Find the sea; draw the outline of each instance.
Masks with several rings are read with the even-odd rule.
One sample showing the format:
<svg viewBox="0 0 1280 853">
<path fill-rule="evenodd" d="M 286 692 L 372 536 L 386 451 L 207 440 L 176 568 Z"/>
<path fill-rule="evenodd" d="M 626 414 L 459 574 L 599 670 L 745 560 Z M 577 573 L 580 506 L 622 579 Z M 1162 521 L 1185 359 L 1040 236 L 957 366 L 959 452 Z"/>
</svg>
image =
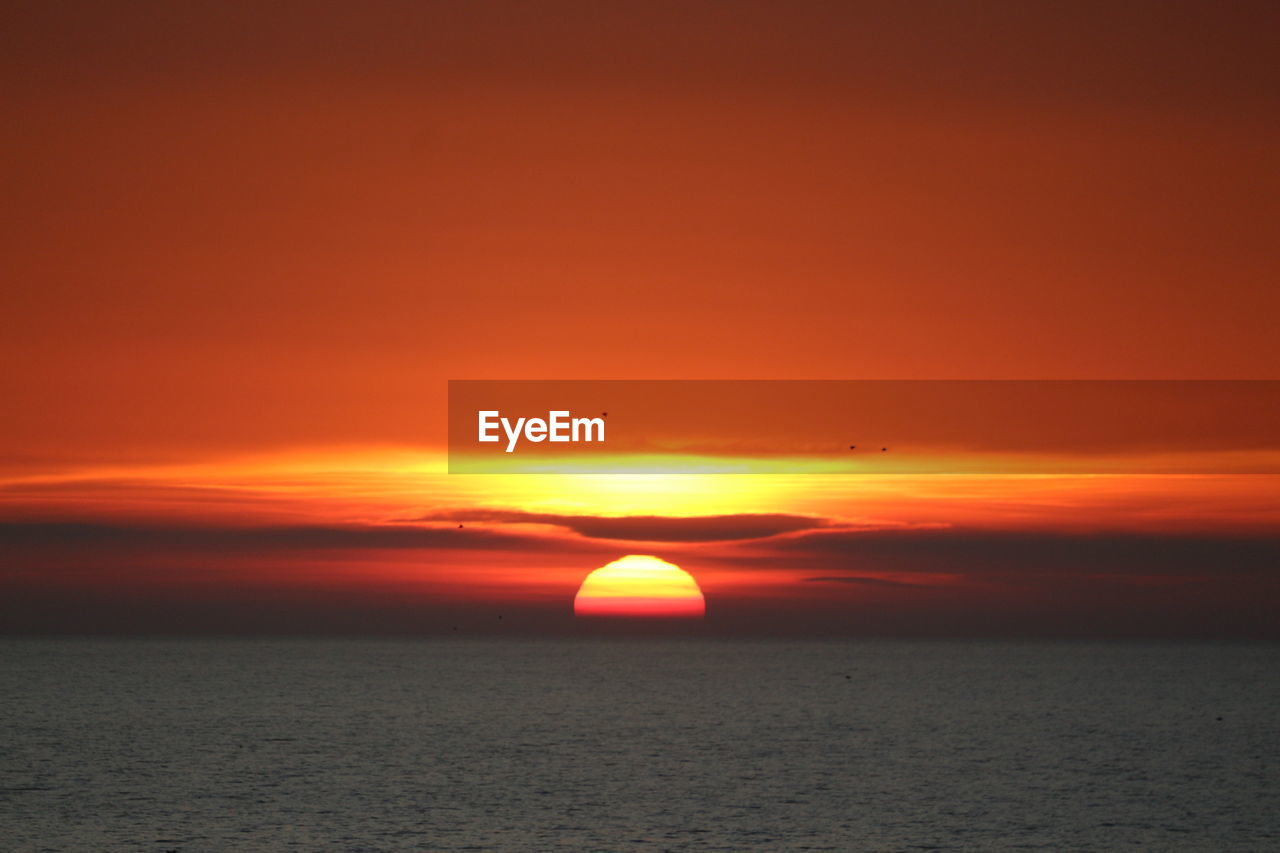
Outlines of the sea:
<svg viewBox="0 0 1280 853">
<path fill-rule="evenodd" d="M 0 851 L 549 851 L 1280 850 L 1280 646 L 1220 643 L 837 640 L 607 639 L 9 639 L 0 641 Z"/>
</svg>

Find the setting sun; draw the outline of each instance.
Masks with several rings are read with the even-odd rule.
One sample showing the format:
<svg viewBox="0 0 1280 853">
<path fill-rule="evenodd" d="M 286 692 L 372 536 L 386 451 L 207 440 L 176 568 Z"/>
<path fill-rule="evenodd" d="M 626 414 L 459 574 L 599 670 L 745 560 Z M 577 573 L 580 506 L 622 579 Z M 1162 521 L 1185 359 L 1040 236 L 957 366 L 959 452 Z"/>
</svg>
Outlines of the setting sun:
<svg viewBox="0 0 1280 853">
<path fill-rule="evenodd" d="M 702 618 L 705 613 L 705 599 L 696 581 L 689 573 L 671 563 L 649 555 L 627 555 L 590 573 L 580 587 L 574 602 L 574 615 L 592 617 L 627 617 Z"/>
</svg>

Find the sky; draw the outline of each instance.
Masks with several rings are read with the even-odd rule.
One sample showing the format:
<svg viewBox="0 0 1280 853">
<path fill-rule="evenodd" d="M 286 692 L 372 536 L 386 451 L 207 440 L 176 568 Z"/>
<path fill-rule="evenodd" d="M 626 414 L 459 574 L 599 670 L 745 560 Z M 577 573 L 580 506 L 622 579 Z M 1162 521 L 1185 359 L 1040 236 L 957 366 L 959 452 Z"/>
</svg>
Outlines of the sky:
<svg viewBox="0 0 1280 853">
<path fill-rule="evenodd" d="M 437 3 L 26 3 L 0 10 L 0 146 L 5 192 L 0 299 L 0 630 L 9 633 L 575 633 L 572 598 L 586 574 L 626 554 L 651 554 L 692 572 L 707 597 L 703 634 L 1275 637 L 1280 630 L 1280 482 L 1275 475 L 954 476 L 746 475 L 555 476 L 446 474 L 448 379 L 1086 379 L 1277 380 L 1280 255 L 1273 240 L 1280 196 L 1280 79 L 1270 43 L 1280 16 L 1272 3 Z M 1222 436 L 1249 433 L 1237 420 L 1221 420 Z"/>
</svg>

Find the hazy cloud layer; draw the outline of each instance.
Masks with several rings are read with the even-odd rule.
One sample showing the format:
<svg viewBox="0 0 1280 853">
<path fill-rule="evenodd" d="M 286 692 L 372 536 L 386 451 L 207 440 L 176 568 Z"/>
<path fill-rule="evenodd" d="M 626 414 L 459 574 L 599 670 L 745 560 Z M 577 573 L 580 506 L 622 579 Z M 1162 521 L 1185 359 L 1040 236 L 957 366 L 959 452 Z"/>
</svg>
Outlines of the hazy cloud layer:
<svg viewBox="0 0 1280 853">
<path fill-rule="evenodd" d="M 1048 574 L 1073 574 L 1147 573 L 1163 575 L 1275 575 L 1280 580 L 1280 536 L 1161 535 L 1118 533 L 1079 534 L 924 528 L 906 531 L 830 529 L 804 532 L 769 542 L 767 552 L 740 559 L 755 565 L 862 569 L 911 572 L 946 572 L 971 575 L 995 573 Z"/>
</svg>

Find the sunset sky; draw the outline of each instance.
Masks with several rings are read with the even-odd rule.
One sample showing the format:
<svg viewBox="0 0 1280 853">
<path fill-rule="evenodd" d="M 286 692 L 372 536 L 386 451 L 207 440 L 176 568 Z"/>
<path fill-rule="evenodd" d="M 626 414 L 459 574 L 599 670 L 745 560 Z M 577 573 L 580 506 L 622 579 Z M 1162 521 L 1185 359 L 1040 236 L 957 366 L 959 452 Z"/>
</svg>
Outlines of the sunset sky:
<svg viewBox="0 0 1280 853">
<path fill-rule="evenodd" d="M 4 188 L 0 306 L 0 631 L 10 633 L 574 633 L 573 598 L 586 574 L 626 555 L 655 555 L 693 574 L 707 599 L 700 633 L 1280 637 L 1280 475 L 1241 473 L 1154 474 L 1155 465 L 1112 475 L 451 475 L 446 473 L 449 379 L 1279 380 L 1280 76 L 1272 45 L 1280 18 L 1273 3 L 443 3 L 29 2 L 0 10 Z M 1265 438 L 1258 422 L 1201 413 L 1198 432 L 1252 453 Z"/>
</svg>

